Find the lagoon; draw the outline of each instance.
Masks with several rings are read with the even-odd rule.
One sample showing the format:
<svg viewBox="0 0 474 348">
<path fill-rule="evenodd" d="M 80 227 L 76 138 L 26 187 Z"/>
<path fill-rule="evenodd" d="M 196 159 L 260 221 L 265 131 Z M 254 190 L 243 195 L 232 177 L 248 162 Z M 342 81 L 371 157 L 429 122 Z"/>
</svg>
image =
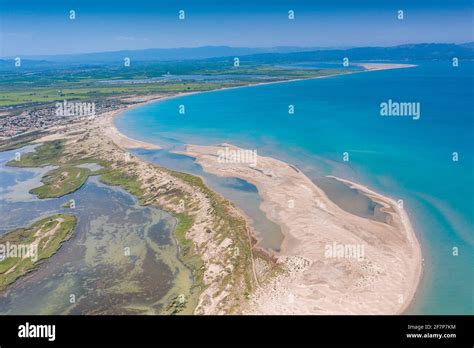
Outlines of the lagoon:
<svg viewBox="0 0 474 348">
<path fill-rule="evenodd" d="M 188 292 L 193 283 L 191 272 L 178 260 L 176 243 L 172 235 L 176 222 L 172 216 L 156 208 L 140 206 L 134 197 L 120 188 L 107 186 L 99 182 L 98 177 L 92 177 L 78 190 L 61 198 L 39 199 L 28 192 L 44 173 L 44 168 L 20 168 L 6 167 L 5 163 L 13 157 L 16 151 L 27 152 L 30 148 L 12 151 L 0 152 L 0 234 L 15 228 L 27 226 L 39 218 L 58 213 L 74 214 L 78 219 L 72 238 L 61 246 L 58 252 L 44 262 L 34 271 L 19 279 L 0 294 L 0 314 L 159 314 L 173 298 Z M 71 210 L 62 206 L 71 199 L 75 199 L 75 208 Z"/>
</svg>

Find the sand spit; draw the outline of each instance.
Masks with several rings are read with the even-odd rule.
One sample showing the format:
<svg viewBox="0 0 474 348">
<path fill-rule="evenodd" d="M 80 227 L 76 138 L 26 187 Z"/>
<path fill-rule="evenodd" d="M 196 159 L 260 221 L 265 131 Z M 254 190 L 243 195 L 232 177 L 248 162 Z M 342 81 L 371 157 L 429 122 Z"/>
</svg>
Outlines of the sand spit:
<svg viewBox="0 0 474 348">
<path fill-rule="evenodd" d="M 390 216 L 386 224 L 351 214 L 341 209 L 326 196 L 322 190 L 300 171 L 296 171 L 288 164 L 273 158 L 258 156 L 257 166 L 220 160 L 218 155 L 226 147 L 238 151 L 242 149 L 227 144 L 216 146 L 202 146 L 188 145 L 185 154 L 195 157 L 205 170 L 216 175 L 242 178 L 256 185 L 263 200 L 261 208 L 269 218 L 280 225 L 285 236 L 278 262 L 286 264 L 287 272 L 262 285 L 253 295 L 244 313 L 253 314 L 401 314 L 413 299 L 421 275 L 422 263 L 420 247 L 407 215 L 393 199 L 381 195 L 364 186 L 340 179 L 383 206 L 383 211 Z"/>
<path fill-rule="evenodd" d="M 355 65 L 360 66 L 361 66 L 367 70 L 365 71 L 370 71 L 385 70 L 394 69 L 407 68 L 416 67 L 416 65 L 410 64 L 403 64 L 383 63 L 355 63 Z"/>
</svg>

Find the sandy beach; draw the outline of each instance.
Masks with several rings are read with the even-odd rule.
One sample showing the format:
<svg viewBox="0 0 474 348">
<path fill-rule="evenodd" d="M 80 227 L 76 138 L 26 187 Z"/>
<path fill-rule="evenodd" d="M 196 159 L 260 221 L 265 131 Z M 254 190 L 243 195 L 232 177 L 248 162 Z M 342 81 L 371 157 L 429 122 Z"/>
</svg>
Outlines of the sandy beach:
<svg viewBox="0 0 474 348">
<path fill-rule="evenodd" d="M 159 149 L 161 148 L 157 145 L 144 142 L 128 137 L 121 133 L 114 127 L 104 127 L 104 133 L 119 146 L 123 148 L 131 149 L 136 148 L 141 148 L 151 150 L 155 149 Z M 110 119 L 115 116 L 115 112 L 111 112 L 103 115 L 106 118 Z"/>
</svg>

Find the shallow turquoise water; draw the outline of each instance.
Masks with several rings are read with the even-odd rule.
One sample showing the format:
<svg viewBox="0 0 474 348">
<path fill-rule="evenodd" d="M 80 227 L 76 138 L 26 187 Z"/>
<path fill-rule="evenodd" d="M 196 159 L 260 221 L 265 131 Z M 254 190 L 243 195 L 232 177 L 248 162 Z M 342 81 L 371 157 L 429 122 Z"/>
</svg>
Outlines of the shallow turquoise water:
<svg viewBox="0 0 474 348">
<path fill-rule="evenodd" d="M 473 78 L 474 62 L 464 62 L 457 68 L 452 68 L 449 62 L 421 62 L 417 68 L 381 71 L 204 93 L 161 101 L 127 111 L 116 119 L 117 127 L 128 136 L 178 149 L 183 143 L 206 144 L 225 142 L 257 150 L 259 154 L 270 155 L 296 165 L 315 181 L 328 174 L 357 181 L 396 199 L 402 199 L 415 227 L 423 249 L 424 259 L 424 275 L 415 301 L 410 309 L 409 313 L 443 314 L 473 313 L 474 261 L 474 163 L 473 150 L 474 82 Z M 380 117 L 380 103 L 389 100 L 420 103 L 421 116 L 418 121 L 409 117 Z M 288 104 L 295 105 L 295 115 L 288 114 Z M 185 105 L 186 115 L 178 114 L 179 105 Z M 459 152 L 459 162 L 452 161 L 452 152 Z M 349 153 L 349 162 L 343 162 L 343 152 Z M 453 256 L 452 247 L 459 248 L 459 256 Z"/>
</svg>

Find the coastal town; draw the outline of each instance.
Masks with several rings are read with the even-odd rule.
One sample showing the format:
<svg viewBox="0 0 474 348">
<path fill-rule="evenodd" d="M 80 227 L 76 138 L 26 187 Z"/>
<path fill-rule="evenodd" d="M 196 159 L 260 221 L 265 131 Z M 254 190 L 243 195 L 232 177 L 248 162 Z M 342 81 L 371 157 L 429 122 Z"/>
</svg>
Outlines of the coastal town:
<svg viewBox="0 0 474 348">
<path fill-rule="evenodd" d="M 22 107 L 0 108 L 0 140 L 5 140 L 9 138 L 16 137 L 29 133 L 37 131 L 42 131 L 56 126 L 65 125 L 82 120 L 85 118 L 91 119 L 103 113 L 119 109 L 123 106 L 123 102 L 118 99 L 111 98 L 109 99 L 102 99 L 96 100 L 86 103 L 82 101 L 67 101 L 52 103 Z M 69 112 L 65 112 L 64 105 L 80 106 L 71 109 Z M 80 108 L 83 104 L 88 104 L 86 108 Z"/>
</svg>

